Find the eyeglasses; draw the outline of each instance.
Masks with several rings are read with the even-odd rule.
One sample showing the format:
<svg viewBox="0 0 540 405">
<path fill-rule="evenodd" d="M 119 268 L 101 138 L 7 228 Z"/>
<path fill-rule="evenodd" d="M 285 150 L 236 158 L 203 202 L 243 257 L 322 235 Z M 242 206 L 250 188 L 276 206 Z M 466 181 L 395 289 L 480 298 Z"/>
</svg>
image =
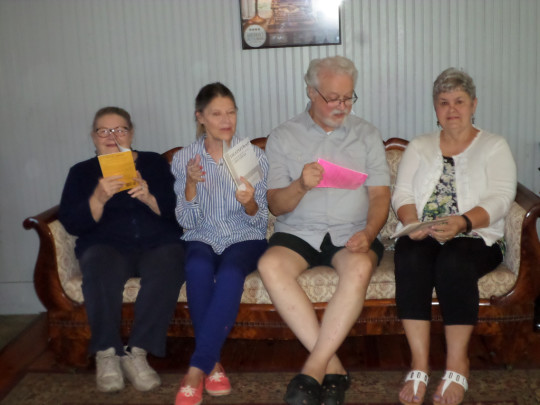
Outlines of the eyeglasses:
<svg viewBox="0 0 540 405">
<path fill-rule="evenodd" d="M 329 107 L 333 108 L 337 107 L 343 103 L 346 107 L 350 107 L 356 102 L 358 98 L 355 92 L 353 90 L 353 97 L 340 99 L 340 98 L 327 99 L 327 98 L 322 95 L 318 89 L 314 87 L 314 88 L 321 97 L 327 104 Z"/>
<path fill-rule="evenodd" d="M 125 136 L 129 131 L 129 129 L 125 127 L 118 127 L 114 128 L 99 128 L 95 130 L 96 134 L 101 138 L 106 138 L 111 134 L 121 137 Z"/>
</svg>

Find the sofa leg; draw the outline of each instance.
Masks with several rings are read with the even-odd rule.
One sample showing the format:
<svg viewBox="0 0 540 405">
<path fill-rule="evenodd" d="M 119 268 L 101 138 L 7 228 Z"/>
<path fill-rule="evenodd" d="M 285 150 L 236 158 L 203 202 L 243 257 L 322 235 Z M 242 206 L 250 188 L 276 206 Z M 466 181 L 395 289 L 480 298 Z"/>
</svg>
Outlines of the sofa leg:
<svg viewBox="0 0 540 405">
<path fill-rule="evenodd" d="M 90 359 L 88 355 L 88 349 L 89 341 L 85 339 L 54 338 L 53 338 L 50 339 L 49 345 L 55 355 L 55 359 L 59 364 L 77 367 L 78 368 L 88 368 L 90 364 Z"/>
<path fill-rule="evenodd" d="M 538 296 L 535 301 L 534 321 L 534 325 L 533 327 L 536 332 L 540 332 L 540 296 Z"/>
<path fill-rule="evenodd" d="M 494 335 L 490 335 L 482 336 L 488 350 L 493 356 L 492 358 L 495 364 L 503 365 L 512 369 L 514 365 L 525 358 L 532 333 L 530 323 L 524 322 L 518 324 L 506 325 L 501 328 L 501 333 Z"/>
</svg>

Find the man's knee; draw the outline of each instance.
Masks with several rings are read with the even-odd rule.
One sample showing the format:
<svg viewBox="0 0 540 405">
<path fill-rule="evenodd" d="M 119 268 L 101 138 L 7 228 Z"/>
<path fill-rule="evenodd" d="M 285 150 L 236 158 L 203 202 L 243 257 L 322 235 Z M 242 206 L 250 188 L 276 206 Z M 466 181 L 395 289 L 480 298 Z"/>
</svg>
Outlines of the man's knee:
<svg viewBox="0 0 540 405">
<path fill-rule="evenodd" d="M 294 257 L 295 253 L 286 248 L 277 246 L 268 249 L 259 260 L 258 265 L 259 273 L 264 283 L 291 278 L 295 279 L 300 272 L 307 268 L 307 263 L 302 269 L 302 264 L 300 259 Z"/>
<path fill-rule="evenodd" d="M 264 280 L 271 278 L 275 273 L 279 271 L 280 267 L 280 259 L 279 254 L 276 253 L 275 248 L 269 248 L 260 258 L 257 265 L 261 278 Z"/>
<path fill-rule="evenodd" d="M 354 286 L 361 289 L 365 289 L 368 285 L 377 262 L 377 258 L 374 252 L 371 251 L 365 254 L 351 253 L 347 252 L 336 259 L 335 264 L 336 271 L 337 271 L 341 282 L 346 282 L 349 286 Z"/>
</svg>

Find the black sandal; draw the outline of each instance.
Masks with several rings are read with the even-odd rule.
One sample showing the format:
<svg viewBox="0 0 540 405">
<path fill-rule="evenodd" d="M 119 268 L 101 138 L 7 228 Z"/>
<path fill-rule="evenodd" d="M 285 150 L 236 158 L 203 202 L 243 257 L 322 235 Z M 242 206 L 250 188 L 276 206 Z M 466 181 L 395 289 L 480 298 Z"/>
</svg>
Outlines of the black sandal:
<svg viewBox="0 0 540 405">
<path fill-rule="evenodd" d="M 341 405 L 345 404 L 345 391 L 350 387 L 351 383 L 350 375 L 348 372 L 346 375 L 336 374 L 329 374 L 325 375 L 322 385 L 321 398 L 321 403 L 324 405 Z"/>
<path fill-rule="evenodd" d="M 321 386 L 317 380 L 308 375 L 302 374 L 298 374 L 289 382 L 284 399 L 287 404 L 292 405 L 320 405 L 321 403 L 320 396 L 321 398 Z"/>
</svg>

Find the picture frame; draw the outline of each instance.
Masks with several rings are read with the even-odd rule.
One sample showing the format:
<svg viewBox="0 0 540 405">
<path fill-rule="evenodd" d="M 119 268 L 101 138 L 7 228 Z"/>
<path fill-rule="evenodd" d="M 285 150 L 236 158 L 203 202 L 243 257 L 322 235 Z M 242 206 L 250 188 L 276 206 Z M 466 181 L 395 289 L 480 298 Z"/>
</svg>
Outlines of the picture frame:
<svg viewBox="0 0 540 405">
<path fill-rule="evenodd" d="M 247 50 L 267 48 L 273 48 L 307 46 L 336 45 L 341 45 L 341 26 L 340 5 L 341 1 L 333 0 L 240 0 L 242 49 Z"/>
</svg>

